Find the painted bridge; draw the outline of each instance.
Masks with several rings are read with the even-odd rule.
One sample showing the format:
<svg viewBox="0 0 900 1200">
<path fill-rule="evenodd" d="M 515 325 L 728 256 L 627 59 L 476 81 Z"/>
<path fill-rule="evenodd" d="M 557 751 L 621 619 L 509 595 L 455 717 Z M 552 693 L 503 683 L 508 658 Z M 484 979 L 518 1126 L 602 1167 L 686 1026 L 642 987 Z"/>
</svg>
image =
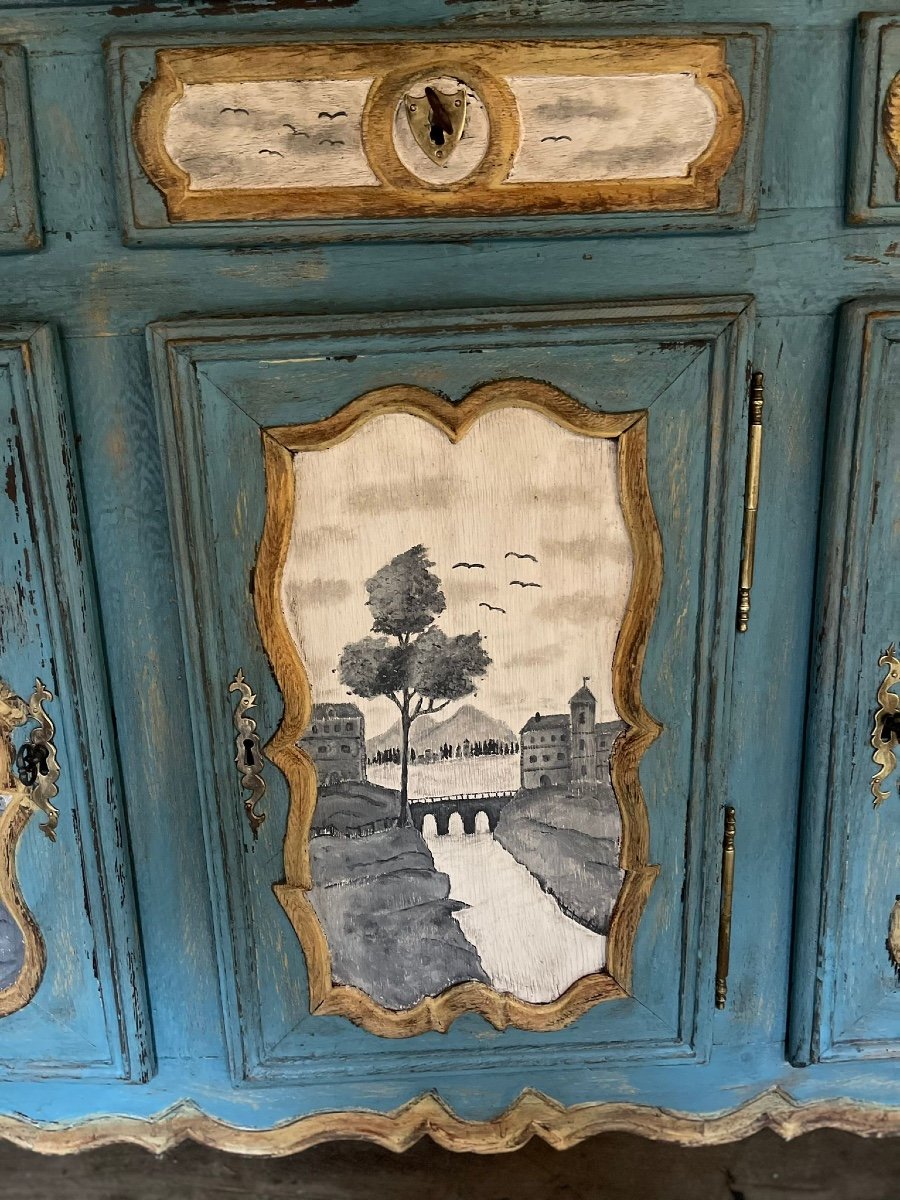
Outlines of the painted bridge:
<svg viewBox="0 0 900 1200">
<path fill-rule="evenodd" d="M 409 804 L 410 819 L 417 830 L 422 832 L 425 816 L 433 815 L 438 835 L 448 835 L 451 816 L 459 812 L 465 834 L 474 834 L 476 830 L 476 821 L 479 813 L 484 813 L 487 818 L 489 828 L 493 833 L 503 807 L 517 794 L 516 790 L 496 792 L 486 792 L 410 799 Z"/>
</svg>

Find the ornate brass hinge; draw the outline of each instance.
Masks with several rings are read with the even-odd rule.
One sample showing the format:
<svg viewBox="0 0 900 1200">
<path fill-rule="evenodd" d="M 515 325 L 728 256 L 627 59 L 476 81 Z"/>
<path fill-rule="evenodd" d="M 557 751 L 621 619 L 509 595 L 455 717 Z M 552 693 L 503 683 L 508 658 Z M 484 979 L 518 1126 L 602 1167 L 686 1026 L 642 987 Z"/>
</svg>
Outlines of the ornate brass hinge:
<svg viewBox="0 0 900 1200">
<path fill-rule="evenodd" d="M 715 990 L 715 1006 L 719 1009 L 724 1008 L 727 996 L 727 984 L 729 968 L 735 850 L 736 815 L 733 807 L 727 806 L 724 811 L 724 830 L 722 850 L 722 868 L 721 891 Z"/>
<path fill-rule="evenodd" d="M 751 374 L 749 393 L 749 421 L 744 502 L 744 509 L 737 617 L 738 632 L 746 632 L 749 625 L 751 594 L 753 582 L 758 505 L 759 501 L 762 445 L 762 419 L 764 403 L 764 374 L 758 371 Z"/>
</svg>

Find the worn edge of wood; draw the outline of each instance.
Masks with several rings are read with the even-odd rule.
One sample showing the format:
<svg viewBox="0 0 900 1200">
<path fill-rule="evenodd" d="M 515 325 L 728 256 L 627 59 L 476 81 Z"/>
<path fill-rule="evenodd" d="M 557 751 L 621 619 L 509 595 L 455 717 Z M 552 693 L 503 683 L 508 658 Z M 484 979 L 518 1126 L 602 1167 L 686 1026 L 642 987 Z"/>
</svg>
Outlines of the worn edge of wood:
<svg viewBox="0 0 900 1200">
<path fill-rule="evenodd" d="M 136 103 L 131 132 L 135 155 L 150 181 L 163 196 L 170 222 L 453 215 L 463 216 L 714 210 L 719 202 L 719 186 L 737 152 L 745 131 L 744 101 L 727 67 L 725 37 L 710 39 L 632 37 L 597 41 L 501 42 L 317 44 L 161 48 L 156 51 L 156 76 Z M 613 64 L 621 71 L 689 71 L 716 106 L 716 126 L 709 144 L 689 166 L 685 177 L 530 183 L 505 181 L 506 169 L 516 148 L 518 116 L 502 75 L 524 69 L 550 71 L 573 63 L 586 74 L 608 74 Z M 175 163 L 164 145 L 170 111 L 183 95 L 185 84 L 220 82 L 297 79 L 297 49 L 302 49 L 304 78 L 376 76 L 362 118 L 363 149 L 380 182 L 379 188 L 340 187 L 191 190 L 189 173 Z M 443 70 L 490 85 L 498 128 L 482 163 L 470 176 L 452 185 L 433 187 L 410 175 L 398 160 L 390 135 L 395 106 L 412 77 L 434 66 L 438 57 Z"/>
<path fill-rule="evenodd" d="M 471 1121 L 460 1117 L 434 1093 L 426 1093 L 389 1113 L 360 1110 L 317 1112 L 265 1129 L 240 1128 L 203 1112 L 191 1101 L 181 1101 L 156 1117 L 98 1116 L 71 1124 L 36 1122 L 20 1116 L 0 1116 L 0 1138 L 42 1154 L 68 1154 L 126 1142 L 160 1155 L 189 1140 L 225 1152 L 254 1156 L 283 1157 L 331 1140 L 367 1141 L 401 1153 L 426 1136 L 446 1150 L 487 1154 L 515 1151 L 537 1136 L 553 1148 L 563 1151 L 596 1134 L 618 1132 L 693 1148 L 737 1141 L 768 1128 L 786 1141 L 823 1127 L 870 1138 L 900 1135 L 900 1109 L 840 1099 L 799 1103 L 777 1085 L 729 1111 L 701 1115 L 627 1102 L 588 1103 L 567 1107 L 538 1091 L 526 1088 L 506 1110 L 488 1121 Z"/>
<path fill-rule="evenodd" d="M 662 583 L 662 543 L 650 495 L 646 464 L 647 418 L 644 412 L 604 413 L 590 410 L 553 386 L 524 378 L 480 385 L 456 405 L 425 389 L 401 384 L 365 393 L 328 418 L 310 424 L 268 428 L 263 435 L 267 501 L 266 519 L 254 576 L 253 592 L 260 635 L 284 700 L 284 717 L 265 750 L 289 781 L 290 802 L 284 844 L 285 881 L 273 889 L 294 928 L 307 959 L 311 1013 L 342 1016 L 382 1037 L 406 1037 L 433 1030 L 444 1032 L 461 1013 L 477 1012 L 498 1029 L 513 1026 L 535 1032 L 564 1028 L 598 1002 L 630 994 L 633 947 L 639 921 L 659 868 L 649 863 L 649 819 L 638 775 L 639 759 L 662 729 L 641 702 L 640 675 Z M 348 439 L 369 420 L 386 413 L 406 413 L 425 419 L 456 444 L 485 413 L 506 408 L 528 408 L 581 435 L 617 439 L 621 503 L 633 550 L 634 567 L 630 592 L 613 659 L 613 694 L 619 714 L 628 727 L 616 744 L 612 769 L 613 785 L 622 818 L 620 865 L 627 873 L 610 921 L 606 969 L 581 978 L 553 1002 L 540 1004 L 520 1000 L 478 982 L 460 983 L 403 1011 L 387 1010 L 358 988 L 334 983 L 326 937 L 307 894 L 312 885 L 309 854 L 309 834 L 316 803 L 317 783 L 314 765 L 298 744 L 311 714 L 311 690 L 302 660 L 286 625 L 281 598 L 283 571 L 291 537 L 294 512 L 293 452 L 321 450 Z"/>
</svg>

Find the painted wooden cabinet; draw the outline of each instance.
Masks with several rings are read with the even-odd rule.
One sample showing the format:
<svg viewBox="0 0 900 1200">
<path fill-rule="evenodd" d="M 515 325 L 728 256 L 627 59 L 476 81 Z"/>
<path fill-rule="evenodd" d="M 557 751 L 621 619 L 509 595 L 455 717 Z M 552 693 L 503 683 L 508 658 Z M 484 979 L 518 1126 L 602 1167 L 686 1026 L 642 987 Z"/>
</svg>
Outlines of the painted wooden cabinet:
<svg viewBox="0 0 900 1200">
<path fill-rule="evenodd" d="M 365 1137 L 400 1150 L 427 1133 L 455 1149 L 509 1150 L 536 1134 L 561 1147 L 604 1128 L 697 1144 L 770 1127 L 788 1137 L 823 1124 L 875 1135 L 900 1131 L 900 923 L 897 542 L 900 289 L 893 168 L 896 16 L 862 17 L 843 0 L 750 0 L 736 13 L 706 0 L 642 0 L 621 18 L 569 0 L 527 16 L 488 3 L 320 6 L 27 5 L 0 3 L 0 251 L 6 251 L 0 355 L 5 489 L 0 598 L 0 1134 L 53 1153 L 125 1138 L 158 1150 L 190 1136 L 237 1152 L 282 1154 L 330 1137 Z"/>
</svg>

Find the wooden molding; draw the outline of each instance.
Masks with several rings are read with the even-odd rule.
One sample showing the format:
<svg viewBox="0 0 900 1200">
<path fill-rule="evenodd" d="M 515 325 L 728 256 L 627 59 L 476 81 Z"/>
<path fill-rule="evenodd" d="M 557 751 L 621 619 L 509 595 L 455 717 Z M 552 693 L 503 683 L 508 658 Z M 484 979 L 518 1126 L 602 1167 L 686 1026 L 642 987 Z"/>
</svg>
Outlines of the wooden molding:
<svg viewBox="0 0 900 1200">
<path fill-rule="evenodd" d="M 620 1132 L 693 1148 L 737 1141 L 768 1128 L 786 1141 L 823 1127 L 872 1138 L 900 1135 L 900 1109 L 836 1099 L 798 1105 L 783 1089 L 774 1086 L 730 1111 L 700 1115 L 623 1102 L 591 1103 L 566 1107 L 537 1091 L 526 1089 L 506 1111 L 488 1121 L 469 1121 L 457 1116 L 439 1097 L 428 1093 L 387 1114 L 361 1110 L 314 1113 L 268 1129 L 238 1128 L 203 1112 L 191 1101 L 182 1101 L 154 1118 L 103 1116 L 68 1124 L 33 1122 L 21 1116 L 0 1116 L 0 1137 L 22 1147 L 46 1154 L 66 1154 L 126 1142 L 160 1155 L 189 1140 L 224 1152 L 273 1157 L 294 1154 L 330 1140 L 364 1140 L 401 1153 L 426 1136 L 447 1150 L 485 1154 L 517 1150 L 536 1136 L 560 1151 L 600 1133 Z"/>
<path fill-rule="evenodd" d="M 601 1000 L 625 996 L 630 993 L 632 953 L 638 923 L 659 867 L 649 864 L 649 820 L 637 773 L 640 759 L 661 728 L 644 707 L 640 691 L 641 667 L 662 584 L 662 544 L 650 496 L 646 465 L 646 413 L 601 413 L 590 410 L 547 383 L 518 379 L 480 385 L 456 405 L 423 388 L 404 386 L 381 388 L 363 395 L 328 418 L 311 424 L 269 428 L 263 435 L 268 511 L 255 571 L 253 591 L 260 634 L 284 700 L 284 719 L 265 750 L 288 780 L 291 798 L 284 845 L 285 881 L 274 889 L 298 936 L 307 958 L 311 1013 L 345 1016 L 371 1033 L 386 1037 L 407 1037 L 431 1030 L 445 1031 L 463 1012 L 476 1011 L 499 1030 L 510 1025 L 537 1032 L 563 1028 Z M 481 416 L 504 407 L 537 410 L 565 428 L 585 436 L 617 439 L 621 504 L 633 546 L 634 568 L 630 593 L 614 656 L 612 688 L 617 710 L 628 728 L 617 743 L 611 775 L 622 818 L 621 868 L 627 873 L 610 922 L 606 970 L 583 977 L 552 1003 L 529 1003 L 475 982 L 460 983 L 403 1011 L 389 1010 L 355 987 L 334 984 L 327 940 L 307 894 L 312 885 L 308 838 L 316 804 L 317 781 L 314 765 L 297 744 L 309 723 L 312 699 L 306 671 L 284 617 L 281 590 L 295 512 L 293 453 L 323 450 L 349 438 L 374 416 L 401 412 L 423 418 L 457 443 Z"/>
<path fill-rule="evenodd" d="M 742 140 L 745 124 L 742 96 L 728 69 L 725 38 L 634 37 L 595 41 L 289 44 L 163 48 L 156 50 L 156 76 L 136 104 L 131 132 L 136 154 L 147 176 L 163 196 L 170 222 L 197 222 L 421 216 L 480 216 L 610 212 L 715 210 L 719 200 L 719 186 Z M 372 79 L 360 124 L 364 159 L 377 178 L 377 186 L 193 186 L 189 170 L 175 161 L 165 142 L 172 110 L 191 85 L 289 81 Z M 511 181 L 509 173 L 520 144 L 520 113 L 509 80 L 519 77 L 622 77 L 639 75 L 690 75 L 714 107 L 715 125 L 709 142 L 680 175 L 560 179 L 548 163 L 547 180 Z M 456 77 L 477 91 L 489 114 L 490 131 L 486 154 L 470 174 L 454 183 L 429 183 L 411 173 L 399 159 L 393 140 L 394 115 L 409 84 L 429 73 Z"/>
</svg>

